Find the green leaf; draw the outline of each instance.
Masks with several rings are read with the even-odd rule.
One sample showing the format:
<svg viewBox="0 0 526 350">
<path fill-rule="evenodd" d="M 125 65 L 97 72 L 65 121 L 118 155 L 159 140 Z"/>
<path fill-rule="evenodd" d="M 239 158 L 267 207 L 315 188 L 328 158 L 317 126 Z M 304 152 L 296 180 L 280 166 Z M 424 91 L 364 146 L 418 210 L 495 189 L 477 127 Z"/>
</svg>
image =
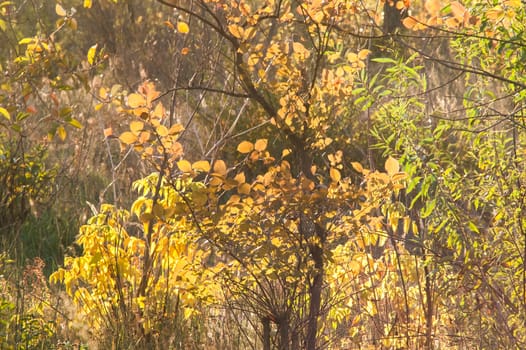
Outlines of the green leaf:
<svg viewBox="0 0 526 350">
<path fill-rule="evenodd" d="M 421 216 L 423 219 L 426 218 L 431 215 L 436 206 L 436 199 L 434 199 L 427 202 L 426 205 L 425 209 Z"/>
<path fill-rule="evenodd" d="M 379 63 L 389 63 L 396 64 L 396 61 L 390 58 L 373 58 L 372 61 Z"/>
</svg>

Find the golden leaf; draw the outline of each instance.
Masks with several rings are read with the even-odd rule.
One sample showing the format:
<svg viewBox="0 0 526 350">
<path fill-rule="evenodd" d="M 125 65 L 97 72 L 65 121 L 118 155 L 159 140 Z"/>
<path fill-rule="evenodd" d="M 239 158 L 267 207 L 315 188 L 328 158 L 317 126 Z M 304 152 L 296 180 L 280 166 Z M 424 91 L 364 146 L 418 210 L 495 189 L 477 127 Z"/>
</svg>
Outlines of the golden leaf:
<svg viewBox="0 0 526 350">
<path fill-rule="evenodd" d="M 205 172 L 209 172 L 211 167 L 209 162 L 205 160 L 200 161 L 195 162 L 192 164 L 192 168 L 197 171 Z"/>
<path fill-rule="evenodd" d="M 174 124 L 169 130 L 169 134 L 172 135 L 177 134 L 183 131 L 184 129 L 184 127 L 180 124 Z"/>
<path fill-rule="evenodd" d="M 268 140 L 266 139 L 258 139 L 255 143 L 254 148 L 255 150 L 260 152 L 265 150 L 267 148 Z"/>
<path fill-rule="evenodd" d="M 144 129 L 144 123 L 141 121 L 132 121 L 130 124 L 130 129 L 133 133 L 137 134 Z"/>
<path fill-rule="evenodd" d="M 127 103 L 131 108 L 135 108 L 143 106 L 145 106 L 146 102 L 145 98 L 141 95 L 134 93 L 133 93 L 128 96 Z"/>
<path fill-rule="evenodd" d="M 124 132 L 119 136 L 119 140 L 123 143 L 128 145 L 133 143 L 137 141 L 137 136 L 131 132 Z"/>
<path fill-rule="evenodd" d="M 228 25 L 228 29 L 231 34 L 235 37 L 239 39 L 241 39 L 243 36 L 244 31 L 243 28 L 238 25 L 234 24 L 230 24 L 232 25 Z"/>
<path fill-rule="evenodd" d="M 339 170 L 336 169 L 331 167 L 330 170 L 330 177 L 333 182 L 339 182 L 341 178 L 341 174 Z"/>
<path fill-rule="evenodd" d="M 245 154 L 251 152 L 254 148 L 254 144 L 248 141 L 243 141 L 238 145 L 237 149 L 239 153 Z"/>
<path fill-rule="evenodd" d="M 238 184 L 242 184 L 246 182 L 246 180 L 244 172 L 242 172 L 238 174 L 234 177 L 235 182 L 236 180 Z"/>
<path fill-rule="evenodd" d="M 102 87 L 99 90 L 99 97 L 102 99 L 106 99 L 108 92 L 106 88 Z"/>
<path fill-rule="evenodd" d="M 169 133 L 169 131 L 167 127 L 161 124 L 162 125 L 157 126 L 156 129 L 157 134 L 162 137 L 167 136 Z"/>
<path fill-rule="evenodd" d="M 190 162 L 184 159 L 177 162 L 177 164 L 178 168 L 183 172 L 187 173 L 192 171 L 192 166 Z"/>
<path fill-rule="evenodd" d="M 364 49 L 360 51 L 359 50 L 358 57 L 361 61 L 362 60 L 366 59 L 367 57 L 371 52 L 371 51 L 367 49 Z"/>
<path fill-rule="evenodd" d="M 225 162 L 222 160 L 217 160 L 214 162 L 213 171 L 216 173 L 222 176 L 225 176 L 227 173 L 227 168 Z"/>
<path fill-rule="evenodd" d="M 183 22 L 178 22 L 177 25 L 177 31 L 180 33 L 185 34 L 189 32 L 189 27 L 187 23 Z"/>
<path fill-rule="evenodd" d="M 245 183 L 238 185 L 238 193 L 241 194 L 249 195 L 250 193 L 251 186 L 249 184 Z"/>
<path fill-rule="evenodd" d="M 393 157 L 389 156 L 385 163 L 385 168 L 387 172 L 387 174 L 391 176 L 399 172 L 400 168 L 399 162 L 395 159 Z"/>
<path fill-rule="evenodd" d="M 358 162 L 351 162 L 351 164 L 354 170 L 358 172 L 359 173 L 363 173 L 364 169 L 360 163 Z"/>
</svg>

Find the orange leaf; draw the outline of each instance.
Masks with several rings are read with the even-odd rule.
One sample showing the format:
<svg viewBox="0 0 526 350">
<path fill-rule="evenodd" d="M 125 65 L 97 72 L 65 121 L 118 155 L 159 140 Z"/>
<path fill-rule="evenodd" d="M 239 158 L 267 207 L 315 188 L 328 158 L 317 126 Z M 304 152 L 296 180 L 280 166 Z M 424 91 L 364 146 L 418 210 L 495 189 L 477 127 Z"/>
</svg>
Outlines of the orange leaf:
<svg viewBox="0 0 526 350">
<path fill-rule="evenodd" d="M 364 49 L 360 51 L 359 50 L 358 57 L 361 61 L 362 60 L 366 59 L 367 57 L 371 52 L 371 51 L 367 49 Z"/>
<path fill-rule="evenodd" d="M 410 16 L 404 18 L 402 22 L 402 23 L 406 28 L 411 29 L 415 28 L 415 27 L 418 23 L 418 22 L 414 17 Z"/>
<path fill-rule="evenodd" d="M 255 150 L 260 152 L 265 150 L 267 148 L 268 140 L 266 139 L 258 139 L 255 143 L 254 148 Z"/>
<path fill-rule="evenodd" d="M 103 133 L 105 137 L 108 137 L 113 135 L 113 131 L 111 127 L 110 127 L 103 129 Z"/>
<path fill-rule="evenodd" d="M 239 153 L 245 154 L 251 152 L 254 148 L 254 144 L 248 141 L 243 141 L 238 145 L 237 149 Z"/>
</svg>

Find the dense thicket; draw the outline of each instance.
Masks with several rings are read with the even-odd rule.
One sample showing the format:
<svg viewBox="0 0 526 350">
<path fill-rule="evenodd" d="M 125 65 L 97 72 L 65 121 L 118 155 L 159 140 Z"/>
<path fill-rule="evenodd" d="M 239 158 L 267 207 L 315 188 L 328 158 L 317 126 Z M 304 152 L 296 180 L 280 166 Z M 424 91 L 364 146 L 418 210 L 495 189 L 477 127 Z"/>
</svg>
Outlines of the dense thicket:
<svg viewBox="0 0 526 350">
<path fill-rule="evenodd" d="M 0 269 L 0 344 L 7 349 L 60 348 L 173 349 L 472 349 L 519 348 L 526 347 L 526 236 L 524 179 L 526 71 L 525 8 L 519 0 L 498 2 L 429 0 L 413 4 L 406 1 L 363 2 L 343 1 L 164 0 L 159 2 L 98 0 L 43 2 L 0 2 L 0 67 Z"/>
</svg>

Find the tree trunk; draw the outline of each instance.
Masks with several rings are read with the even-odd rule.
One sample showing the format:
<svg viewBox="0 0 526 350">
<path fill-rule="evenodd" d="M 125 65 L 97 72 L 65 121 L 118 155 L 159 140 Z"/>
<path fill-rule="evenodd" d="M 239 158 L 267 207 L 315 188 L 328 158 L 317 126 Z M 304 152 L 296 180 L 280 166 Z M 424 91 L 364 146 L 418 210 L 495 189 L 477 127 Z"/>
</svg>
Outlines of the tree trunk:
<svg viewBox="0 0 526 350">
<path fill-rule="evenodd" d="M 323 284 L 323 251 L 322 247 L 313 244 L 310 247 L 312 258 L 314 262 L 315 271 L 310 292 L 310 299 L 306 345 L 306 350 L 316 350 L 316 339 L 318 327 L 317 326 L 318 317 L 320 313 L 321 303 L 321 296 Z"/>
</svg>

